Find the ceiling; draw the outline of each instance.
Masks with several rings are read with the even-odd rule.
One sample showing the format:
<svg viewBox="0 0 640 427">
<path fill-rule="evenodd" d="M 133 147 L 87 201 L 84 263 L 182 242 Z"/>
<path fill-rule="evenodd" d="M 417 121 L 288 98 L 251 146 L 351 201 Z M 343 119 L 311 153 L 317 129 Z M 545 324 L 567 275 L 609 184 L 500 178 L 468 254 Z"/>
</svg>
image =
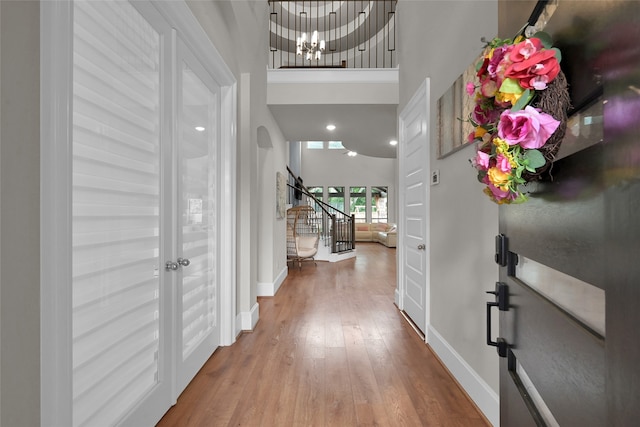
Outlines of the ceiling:
<svg viewBox="0 0 640 427">
<path fill-rule="evenodd" d="M 271 105 L 270 108 L 276 120 L 286 139 L 290 141 L 321 141 L 340 140 L 346 148 L 359 154 L 375 157 L 390 158 L 396 158 L 396 147 L 389 144 L 390 140 L 397 140 L 397 106 L 392 104 L 364 105 L 327 104 L 323 105 Z M 326 129 L 326 124 L 334 124 L 337 128 L 331 132 Z"/>
</svg>

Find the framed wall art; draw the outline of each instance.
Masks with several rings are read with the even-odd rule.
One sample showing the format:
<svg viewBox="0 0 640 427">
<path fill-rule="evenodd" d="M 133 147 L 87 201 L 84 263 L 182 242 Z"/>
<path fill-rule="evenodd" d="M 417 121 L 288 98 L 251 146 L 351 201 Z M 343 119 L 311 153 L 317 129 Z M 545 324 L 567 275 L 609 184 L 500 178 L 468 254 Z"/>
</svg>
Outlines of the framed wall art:
<svg viewBox="0 0 640 427">
<path fill-rule="evenodd" d="M 276 210 L 277 218 L 281 219 L 285 218 L 286 214 L 286 196 L 287 190 L 286 178 L 284 174 L 278 171 L 276 174 Z"/>
<path fill-rule="evenodd" d="M 437 103 L 437 120 L 438 158 L 443 158 L 469 145 L 467 137 L 474 129 L 472 125 L 468 120 L 474 108 L 474 98 L 467 93 L 466 86 L 468 82 L 474 82 L 476 71 L 476 64 L 483 55 L 479 55 L 455 81 L 452 85 L 442 96 Z"/>
</svg>

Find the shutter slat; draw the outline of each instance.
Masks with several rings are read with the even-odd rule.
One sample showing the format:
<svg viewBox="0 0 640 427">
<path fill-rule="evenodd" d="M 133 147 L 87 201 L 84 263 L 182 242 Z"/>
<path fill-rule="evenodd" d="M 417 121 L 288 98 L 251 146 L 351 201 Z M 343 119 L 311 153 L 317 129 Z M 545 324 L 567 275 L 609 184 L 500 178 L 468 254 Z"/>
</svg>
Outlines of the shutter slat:
<svg viewBox="0 0 640 427">
<path fill-rule="evenodd" d="M 104 297 L 110 298 L 128 290 L 129 288 L 155 281 L 158 273 L 157 266 L 153 264 L 156 258 L 150 258 L 147 265 L 143 269 L 138 265 L 122 266 L 116 270 L 89 274 L 83 277 L 74 277 L 74 282 L 79 287 L 73 299 L 74 307 L 83 309 L 86 305 L 95 303 L 100 299 Z M 107 291 L 101 286 L 100 282 L 94 279 L 99 275 L 102 280 L 108 281 L 112 284 Z"/>
<path fill-rule="evenodd" d="M 94 148 L 98 146 L 103 150 L 118 153 L 122 156 L 128 157 L 134 160 L 142 161 L 146 160 L 154 164 L 156 159 L 153 156 L 157 155 L 157 141 L 141 139 L 124 132 L 121 129 L 103 125 L 94 118 L 78 113 L 74 115 L 74 131 L 79 146 L 86 145 L 94 146 Z"/>
</svg>

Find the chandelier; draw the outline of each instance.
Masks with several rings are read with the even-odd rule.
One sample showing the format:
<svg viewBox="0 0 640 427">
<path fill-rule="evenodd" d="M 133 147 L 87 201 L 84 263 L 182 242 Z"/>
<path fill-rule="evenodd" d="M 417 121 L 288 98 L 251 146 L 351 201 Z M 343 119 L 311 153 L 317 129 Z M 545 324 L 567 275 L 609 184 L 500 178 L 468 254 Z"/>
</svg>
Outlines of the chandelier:
<svg viewBox="0 0 640 427">
<path fill-rule="evenodd" d="M 306 59 L 310 61 L 314 56 L 316 61 L 321 58 L 321 54 L 325 49 L 325 41 L 323 40 L 318 41 L 318 32 L 317 30 L 313 32 L 310 42 L 307 38 L 307 34 L 302 32 L 302 36 L 297 38 L 296 51 L 297 55 L 301 56 L 305 55 Z"/>
</svg>

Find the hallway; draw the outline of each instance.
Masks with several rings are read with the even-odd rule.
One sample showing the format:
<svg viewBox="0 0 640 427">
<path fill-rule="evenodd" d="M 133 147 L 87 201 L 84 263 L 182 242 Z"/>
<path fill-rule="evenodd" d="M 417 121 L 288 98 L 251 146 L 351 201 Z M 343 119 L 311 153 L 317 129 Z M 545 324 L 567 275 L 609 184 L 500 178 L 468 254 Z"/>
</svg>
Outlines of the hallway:
<svg viewBox="0 0 640 427">
<path fill-rule="evenodd" d="M 275 297 L 259 298 L 260 318 L 254 332 L 243 334 L 234 345 L 218 349 L 160 422 L 158 426 L 418 426 L 485 426 L 489 425 L 433 354 L 402 317 L 393 302 L 396 278 L 395 260 L 396 250 L 368 242 L 357 246 L 358 258 L 335 263 L 319 262 L 316 268 L 312 263 L 303 264 L 302 269 L 290 268 L 288 276 Z"/>
</svg>

